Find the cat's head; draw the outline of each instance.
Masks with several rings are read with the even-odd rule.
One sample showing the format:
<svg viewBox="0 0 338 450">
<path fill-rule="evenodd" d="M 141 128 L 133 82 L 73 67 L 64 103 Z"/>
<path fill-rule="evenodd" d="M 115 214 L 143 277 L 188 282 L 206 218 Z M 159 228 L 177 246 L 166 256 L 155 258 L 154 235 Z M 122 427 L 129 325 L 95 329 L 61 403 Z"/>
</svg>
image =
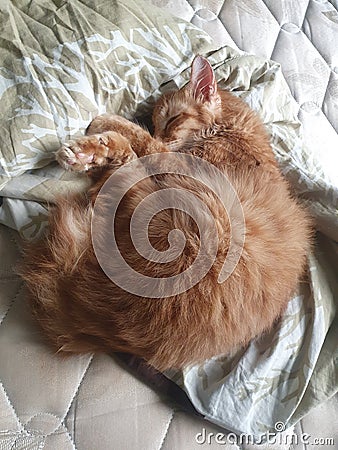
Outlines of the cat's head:
<svg viewBox="0 0 338 450">
<path fill-rule="evenodd" d="M 196 56 L 192 64 L 191 71 L 190 82 L 184 87 L 178 91 L 164 94 L 158 101 L 155 107 L 153 115 L 154 131 L 154 136 L 167 143 L 172 150 L 174 150 L 179 147 L 186 141 L 195 135 L 202 135 L 216 123 L 221 118 L 221 100 L 218 90 L 213 69 L 207 60 L 201 56 Z"/>
</svg>

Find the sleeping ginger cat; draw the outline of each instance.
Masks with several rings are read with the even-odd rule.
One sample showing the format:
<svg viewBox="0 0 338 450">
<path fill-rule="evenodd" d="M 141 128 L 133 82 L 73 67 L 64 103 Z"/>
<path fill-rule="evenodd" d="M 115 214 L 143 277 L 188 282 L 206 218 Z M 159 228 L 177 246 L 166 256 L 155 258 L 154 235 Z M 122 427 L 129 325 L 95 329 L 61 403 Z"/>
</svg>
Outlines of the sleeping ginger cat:
<svg viewBox="0 0 338 450">
<path fill-rule="evenodd" d="M 66 353 L 118 351 L 131 353 L 143 358 L 158 369 L 180 368 L 238 348 L 270 328 L 283 312 L 304 270 L 311 235 L 309 219 L 299 204 L 291 196 L 288 185 L 279 172 L 265 129 L 259 118 L 243 101 L 217 87 L 213 71 L 207 60 L 199 56 L 193 62 L 190 82 L 179 91 L 163 95 L 156 104 L 153 115 L 154 137 L 137 125 L 115 115 L 101 115 L 90 123 L 86 136 L 66 144 L 56 153 L 57 160 L 67 170 L 86 171 L 92 182 L 88 193 L 59 201 L 51 212 L 49 235 L 27 249 L 21 273 L 27 284 L 34 313 L 44 332 L 56 350 Z M 180 229 L 186 240 L 180 255 L 166 264 L 146 258 L 135 250 L 130 234 L 131 219 L 138 204 L 149 195 L 173 188 L 183 193 L 188 192 L 204 203 L 208 209 L 194 211 L 200 218 L 210 242 L 216 235 L 218 244 L 212 265 L 205 275 L 182 293 L 178 282 L 176 295 L 159 290 L 151 297 L 136 294 L 138 286 L 132 286 L 131 291 L 124 289 L 108 277 L 100 265 L 93 247 L 91 231 L 101 237 L 109 223 L 109 195 L 104 194 L 101 203 L 102 218 L 92 225 L 94 204 L 105 181 L 119 169 L 146 155 L 155 155 L 162 169 L 168 161 L 167 173 L 142 179 L 127 191 L 116 213 L 115 222 L 116 238 L 119 250 L 127 262 L 135 271 L 153 279 L 163 279 L 182 274 L 196 260 L 201 242 L 201 232 L 195 222 L 184 210 L 166 206 L 150 219 L 147 231 L 151 245 L 158 252 L 166 252 L 170 246 L 169 232 Z M 240 202 L 245 222 L 245 233 L 237 264 L 226 279 L 220 282 L 218 277 L 226 259 L 232 234 L 237 240 L 235 226 L 231 227 L 228 214 L 215 194 L 201 182 L 179 173 L 179 159 L 175 167 L 169 157 L 174 151 L 203 159 L 221 171 L 233 187 Z M 227 187 L 215 176 L 216 190 L 226 193 Z M 121 172 L 115 186 L 130 176 L 127 169 Z M 114 263 L 116 252 L 106 254 L 107 264 Z"/>
</svg>

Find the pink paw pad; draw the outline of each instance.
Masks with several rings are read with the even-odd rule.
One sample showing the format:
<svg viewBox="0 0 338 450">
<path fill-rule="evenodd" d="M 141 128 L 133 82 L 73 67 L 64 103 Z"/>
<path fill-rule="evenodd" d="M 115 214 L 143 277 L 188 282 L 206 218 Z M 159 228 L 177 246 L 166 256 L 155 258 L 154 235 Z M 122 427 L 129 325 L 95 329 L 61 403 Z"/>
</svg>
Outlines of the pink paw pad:
<svg viewBox="0 0 338 450">
<path fill-rule="evenodd" d="M 81 163 L 85 163 L 87 164 L 92 162 L 94 158 L 94 155 L 92 154 L 90 155 L 80 152 L 76 154 L 76 157 L 81 160 Z"/>
</svg>

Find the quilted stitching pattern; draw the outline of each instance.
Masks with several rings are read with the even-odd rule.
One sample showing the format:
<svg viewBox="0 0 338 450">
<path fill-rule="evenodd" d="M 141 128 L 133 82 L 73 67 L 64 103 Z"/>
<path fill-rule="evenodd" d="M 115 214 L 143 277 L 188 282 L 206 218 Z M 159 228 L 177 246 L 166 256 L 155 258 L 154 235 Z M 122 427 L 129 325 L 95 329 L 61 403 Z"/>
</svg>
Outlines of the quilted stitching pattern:
<svg viewBox="0 0 338 450">
<path fill-rule="evenodd" d="M 34 449 L 47 448 L 74 449 L 75 445 L 68 430 L 63 423 L 91 361 L 91 357 L 81 358 L 78 365 L 78 370 L 72 371 L 71 379 L 65 380 L 61 375 L 69 375 L 70 371 L 60 372 L 60 365 L 51 363 L 50 356 L 45 354 L 43 347 L 40 343 L 34 325 L 30 324 L 30 317 L 24 302 L 25 291 L 19 278 L 13 275 L 13 270 L 10 276 L 6 276 L 8 272 L 8 264 L 13 267 L 18 261 L 18 246 L 17 235 L 1 226 L 1 242 L 2 256 L 6 255 L 1 265 L 1 283 L 6 284 L 6 291 L 12 293 L 5 298 L 6 302 L 2 302 L 0 337 L 1 342 L 0 351 L 0 358 L 2 362 L 0 372 L 0 403 L 0 420 L 1 424 L 0 443 L 0 448 L 5 449 Z M 12 354 L 7 354 L 8 349 Z M 49 379 L 50 383 L 45 383 Z"/>
</svg>

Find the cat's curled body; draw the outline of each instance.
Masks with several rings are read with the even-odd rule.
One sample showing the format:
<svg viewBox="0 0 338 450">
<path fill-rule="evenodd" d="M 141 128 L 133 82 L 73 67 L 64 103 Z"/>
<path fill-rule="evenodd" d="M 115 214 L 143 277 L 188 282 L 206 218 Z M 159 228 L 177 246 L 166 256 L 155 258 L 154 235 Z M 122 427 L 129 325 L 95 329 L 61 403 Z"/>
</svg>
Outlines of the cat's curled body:
<svg viewBox="0 0 338 450">
<path fill-rule="evenodd" d="M 196 57 L 193 64 L 190 83 L 180 91 L 164 95 L 155 106 L 154 114 L 155 138 L 139 126 L 117 116 L 98 116 L 90 125 L 86 136 L 61 148 L 56 155 L 60 164 L 70 170 L 87 171 L 93 182 L 87 194 L 59 200 L 51 213 L 49 235 L 26 250 L 25 261 L 20 271 L 29 288 L 32 307 L 38 321 L 56 350 L 70 353 L 123 351 L 143 358 L 158 369 L 179 368 L 237 348 L 269 329 L 284 310 L 303 273 L 310 244 L 311 227 L 307 215 L 290 193 L 288 185 L 278 170 L 266 131 L 258 116 L 232 94 L 218 89 L 211 67 L 203 57 Z M 187 189 L 206 203 L 214 218 L 219 236 L 219 245 L 215 262 L 207 274 L 194 286 L 185 292 L 163 299 L 143 298 L 127 292 L 116 285 L 106 276 L 97 261 L 91 241 L 91 223 L 94 200 L 105 180 L 119 167 L 127 161 L 150 154 L 158 154 L 164 160 L 169 151 L 193 154 L 213 164 L 225 174 L 236 191 L 245 216 L 245 241 L 240 259 L 230 277 L 223 283 L 218 283 L 218 275 L 228 252 L 230 231 L 228 216 L 219 203 L 201 184 L 173 174 L 144 180 L 128 192 L 124 200 L 116 229 L 120 246 L 134 268 L 149 276 L 166 277 L 182 272 L 196 257 L 200 237 L 193 223 L 184 212 L 166 210 L 154 217 L 149 226 L 152 245 L 158 250 L 167 250 L 167 234 L 175 227 L 184 231 L 188 244 L 180 257 L 171 264 L 148 263 L 133 249 L 129 234 L 130 217 L 140 201 L 151 193 L 169 187 Z"/>
</svg>

